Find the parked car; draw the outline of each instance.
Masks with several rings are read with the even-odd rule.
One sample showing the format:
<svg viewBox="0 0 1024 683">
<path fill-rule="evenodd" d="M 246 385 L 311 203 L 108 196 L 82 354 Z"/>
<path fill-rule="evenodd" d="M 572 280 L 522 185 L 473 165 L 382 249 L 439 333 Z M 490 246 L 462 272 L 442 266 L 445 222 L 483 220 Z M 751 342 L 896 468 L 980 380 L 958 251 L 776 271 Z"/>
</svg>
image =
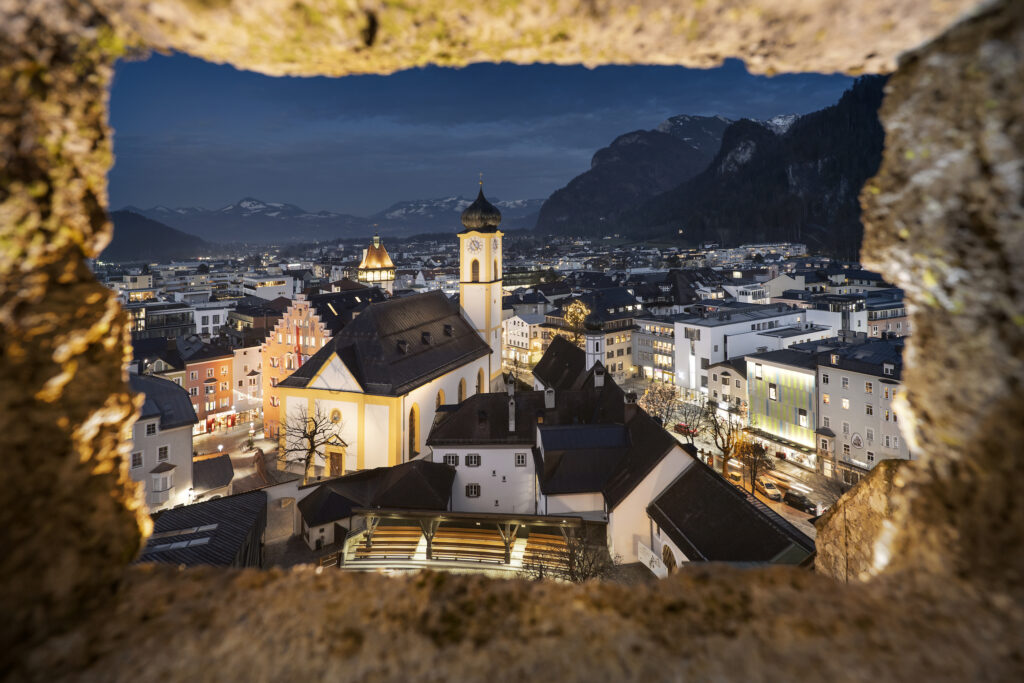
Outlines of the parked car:
<svg viewBox="0 0 1024 683">
<path fill-rule="evenodd" d="M 771 479 L 760 475 L 755 481 L 755 488 L 772 501 L 778 501 L 782 500 L 783 495 L 779 487 L 778 488 Z"/>
<path fill-rule="evenodd" d="M 686 423 L 680 422 L 674 425 L 674 431 L 680 434 L 685 435 L 695 436 L 698 434 L 697 430 L 690 428 Z"/>
<path fill-rule="evenodd" d="M 808 514 L 813 515 L 817 515 L 817 505 L 810 500 L 807 496 L 797 491 L 791 489 L 787 491 L 783 498 L 783 502 L 789 506 Z"/>
<path fill-rule="evenodd" d="M 734 470 L 730 470 L 727 475 L 727 479 L 738 486 L 742 487 L 743 481 L 742 473 Z"/>
</svg>

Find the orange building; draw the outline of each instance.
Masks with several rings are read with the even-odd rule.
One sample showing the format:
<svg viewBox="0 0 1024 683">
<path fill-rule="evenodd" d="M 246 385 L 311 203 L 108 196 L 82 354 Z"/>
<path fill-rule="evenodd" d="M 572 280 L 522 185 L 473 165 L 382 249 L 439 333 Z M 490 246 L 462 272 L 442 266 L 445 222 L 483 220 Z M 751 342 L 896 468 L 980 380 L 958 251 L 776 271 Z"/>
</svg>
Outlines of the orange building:
<svg viewBox="0 0 1024 683">
<path fill-rule="evenodd" d="M 261 348 L 262 368 L 264 433 L 269 438 L 280 437 L 280 398 L 277 386 L 311 356 L 319 350 L 354 317 L 369 304 L 385 300 L 385 294 L 378 288 L 358 287 L 339 292 L 307 296 L 299 293 L 270 333 Z"/>
<path fill-rule="evenodd" d="M 194 433 L 205 433 L 220 427 L 229 427 L 235 424 L 236 416 L 233 400 L 233 367 L 234 355 L 232 350 L 201 342 L 188 348 L 180 348 L 185 365 L 184 385 L 189 394 L 198 419 Z"/>
</svg>

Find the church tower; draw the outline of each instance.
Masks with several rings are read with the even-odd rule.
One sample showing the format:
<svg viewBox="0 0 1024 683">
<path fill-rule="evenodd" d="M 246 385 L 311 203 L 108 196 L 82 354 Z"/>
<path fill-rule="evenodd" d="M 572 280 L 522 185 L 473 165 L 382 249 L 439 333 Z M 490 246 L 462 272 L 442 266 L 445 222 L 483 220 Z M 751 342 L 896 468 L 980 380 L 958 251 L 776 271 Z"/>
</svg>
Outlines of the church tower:
<svg viewBox="0 0 1024 683">
<path fill-rule="evenodd" d="M 464 229 L 458 234 L 460 245 L 460 304 L 462 312 L 492 349 L 489 361 L 489 391 L 501 390 L 502 381 L 502 343 L 501 339 L 502 277 L 502 233 L 499 229 L 501 218 L 499 210 L 487 201 L 483 193 L 481 181 L 481 188 L 475 201 L 461 213 L 461 219 Z"/>
<path fill-rule="evenodd" d="M 389 294 L 393 294 L 393 289 L 395 277 L 395 267 L 386 249 L 381 242 L 380 236 L 375 233 L 371 245 L 363 251 L 362 259 L 357 270 L 357 277 L 359 281 L 369 286 L 378 286 Z"/>
</svg>

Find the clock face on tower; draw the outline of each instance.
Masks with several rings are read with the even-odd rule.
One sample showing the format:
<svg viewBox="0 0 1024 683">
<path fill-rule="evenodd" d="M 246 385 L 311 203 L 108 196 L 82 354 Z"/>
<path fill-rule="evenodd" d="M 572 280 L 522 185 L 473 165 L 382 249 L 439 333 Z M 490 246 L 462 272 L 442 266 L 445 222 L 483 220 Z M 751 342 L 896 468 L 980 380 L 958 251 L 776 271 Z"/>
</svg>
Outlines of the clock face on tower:
<svg viewBox="0 0 1024 683">
<path fill-rule="evenodd" d="M 468 248 L 469 252 L 476 253 L 480 251 L 482 247 L 482 242 L 477 238 L 473 238 L 469 241 Z"/>
</svg>

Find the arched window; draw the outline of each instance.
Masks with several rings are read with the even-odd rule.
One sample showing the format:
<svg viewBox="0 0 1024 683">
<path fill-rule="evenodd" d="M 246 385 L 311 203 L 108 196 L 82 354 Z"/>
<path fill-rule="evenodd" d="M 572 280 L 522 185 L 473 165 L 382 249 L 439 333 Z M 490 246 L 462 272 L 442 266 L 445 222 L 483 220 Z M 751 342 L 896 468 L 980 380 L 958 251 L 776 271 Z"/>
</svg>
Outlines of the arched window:
<svg viewBox="0 0 1024 683">
<path fill-rule="evenodd" d="M 459 403 L 463 402 L 466 397 L 466 382 L 464 377 L 460 381 L 458 391 L 458 399 Z"/>
<path fill-rule="evenodd" d="M 413 404 L 409 412 L 408 425 L 408 437 L 409 441 L 408 448 L 408 455 L 407 459 L 411 459 L 419 454 L 419 412 L 417 404 Z"/>
<path fill-rule="evenodd" d="M 439 390 L 437 394 L 436 401 L 435 409 L 439 408 L 445 404 L 445 395 L 443 390 Z"/>
<path fill-rule="evenodd" d="M 479 260 L 475 259 L 471 262 L 471 282 L 480 282 L 480 265 Z"/>
<path fill-rule="evenodd" d="M 291 370 L 295 370 L 295 357 L 291 354 L 286 354 L 286 369 Z"/>
<path fill-rule="evenodd" d="M 483 393 L 485 385 L 484 372 L 482 368 L 481 368 L 478 373 L 476 393 Z"/>
</svg>

